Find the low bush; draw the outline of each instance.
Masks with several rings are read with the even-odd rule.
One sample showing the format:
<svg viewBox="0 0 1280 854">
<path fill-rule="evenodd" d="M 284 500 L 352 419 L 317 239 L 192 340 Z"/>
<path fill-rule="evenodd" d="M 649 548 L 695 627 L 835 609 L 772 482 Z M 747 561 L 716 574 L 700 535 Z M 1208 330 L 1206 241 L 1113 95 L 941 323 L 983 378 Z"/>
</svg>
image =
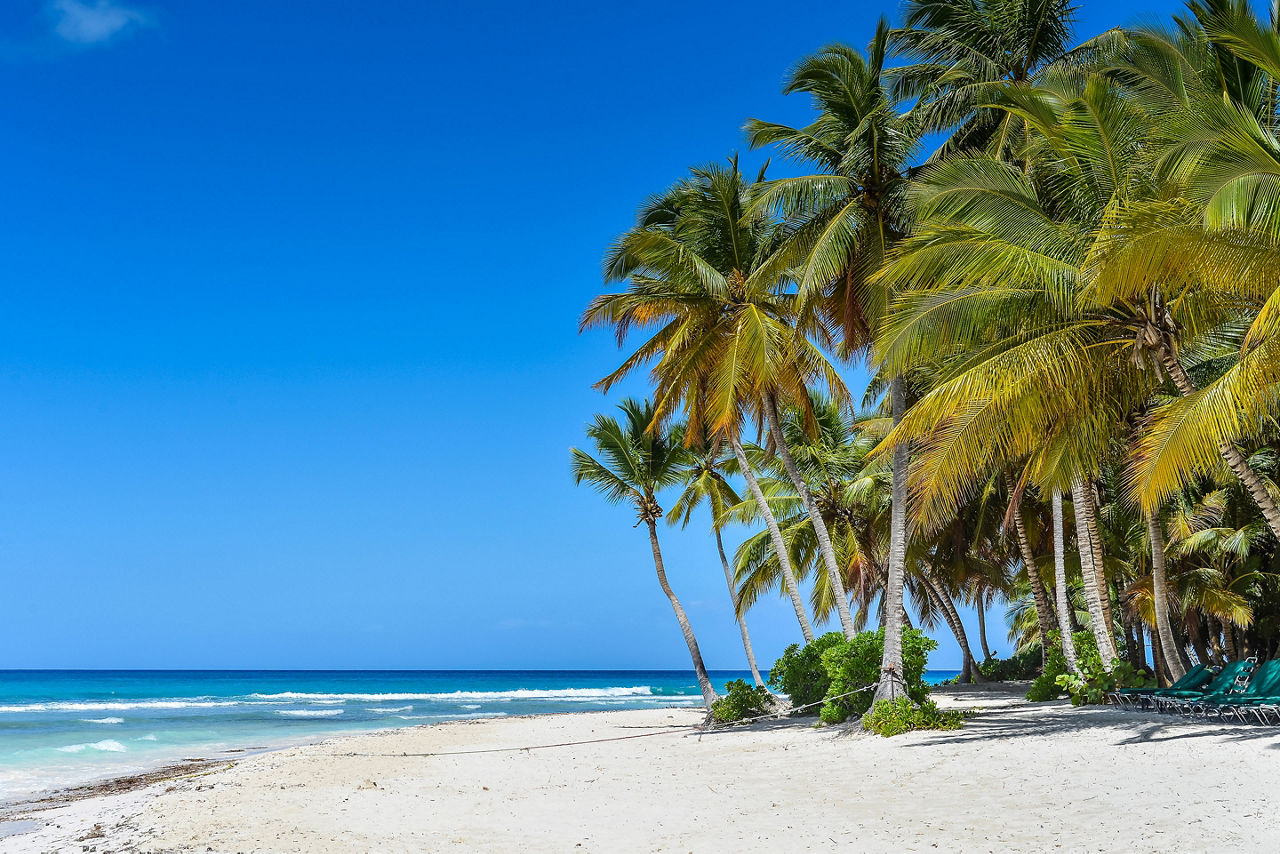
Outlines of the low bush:
<svg viewBox="0 0 1280 854">
<path fill-rule="evenodd" d="M 813 715 L 818 713 L 818 706 L 810 705 L 820 701 L 826 696 L 830 683 L 830 677 L 822 662 L 822 654 L 834 645 L 845 642 L 840 632 L 831 632 L 823 635 L 802 647 L 798 644 L 789 645 L 769 670 L 769 685 L 775 690 L 787 695 L 794 706 L 810 706 L 796 711 L 796 715 Z"/>
<path fill-rule="evenodd" d="M 739 679 L 725 683 L 725 694 L 712 704 L 712 715 L 718 723 L 732 723 L 766 714 L 773 708 L 773 697 L 764 686 L 751 686 L 743 680 Z"/>
<path fill-rule="evenodd" d="M 824 723 L 836 723 L 862 715 L 869 709 L 873 692 L 868 690 L 845 697 L 841 695 L 878 682 L 883 652 L 883 629 L 873 632 L 861 632 L 848 642 L 839 631 L 824 634 L 805 646 L 790 645 L 770 669 L 769 685 L 788 696 L 793 706 L 800 707 L 794 714 L 803 715 L 820 714 Z M 928 696 L 928 687 L 922 679 L 929 652 L 937 648 L 937 643 L 916 629 L 903 629 L 904 679 L 908 696 L 917 703 L 923 702 Z M 815 704 L 824 700 L 820 711 Z"/>
<path fill-rule="evenodd" d="M 982 674 L 988 681 L 1010 681 L 1034 679 L 1040 673 L 1041 655 L 1039 645 L 1015 654 L 1005 660 L 993 656 L 986 659 L 978 666 Z"/>
<path fill-rule="evenodd" d="M 904 697 L 891 701 L 882 699 L 876 703 L 862 719 L 864 730 L 888 737 L 919 729 L 944 730 L 954 730 L 962 727 L 965 715 L 959 711 L 941 711 L 934 702 L 926 699 L 916 707 L 909 698 Z"/>
<path fill-rule="evenodd" d="M 820 715 L 824 723 L 836 723 L 865 714 L 871 706 L 873 691 L 867 690 L 845 697 L 841 695 L 879 682 L 883 652 L 883 629 L 873 632 L 862 632 L 849 641 L 841 639 L 822 654 L 822 663 L 829 677 L 829 683 Z M 937 648 L 937 643 L 916 629 L 903 629 L 903 676 L 908 696 L 916 703 L 925 702 L 929 689 L 922 679 L 929 652 Z"/>
<path fill-rule="evenodd" d="M 1056 684 L 1067 693 L 1073 706 L 1092 704 L 1105 704 L 1108 692 L 1126 688 L 1155 688 L 1155 680 L 1144 671 L 1140 671 L 1127 661 L 1118 660 L 1110 671 L 1103 668 L 1100 661 L 1082 664 L 1081 673 L 1063 673 L 1056 677 Z"/>
<path fill-rule="evenodd" d="M 1094 636 L 1090 631 L 1081 631 L 1073 635 L 1079 673 L 1069 672 L 1061 647 L 1059 632 L 1050 633 L 1050 644 L 1046 664 L 1042 674 L 1034 680 L 1026 696 L 1031 701 L 1051 700 L 1066 694 L 1074 705 L 1104 703 L 1108 692 L 1122 688 L 1149 687 L 1153 682 L 1146 673 L 1136 669 L 1128 661 L 1118 660 L 1109 672 L 1103 667 Z"/>
</svg>

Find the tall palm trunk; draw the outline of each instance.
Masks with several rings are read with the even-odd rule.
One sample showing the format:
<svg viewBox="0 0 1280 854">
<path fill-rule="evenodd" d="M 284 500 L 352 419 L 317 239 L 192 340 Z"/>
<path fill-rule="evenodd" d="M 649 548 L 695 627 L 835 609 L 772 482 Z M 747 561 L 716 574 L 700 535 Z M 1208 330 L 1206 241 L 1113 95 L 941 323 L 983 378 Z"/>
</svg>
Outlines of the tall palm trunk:
<svg viewBox="0 0 1280 854">
<path fill-rule="evenodd" d="M 1083 494 L 1085 518 L 1091 551 L 1094 584 L 1096 585 L 1103 612 L 1106 616 L 1109 629 L 1108 637 L 1111 638 L 1110 629 L 1113 625 L 1110 590 L 1106 579 L 1104 558 L 1094 488 L 1091 481 L 1085 480 L 1083 484 Z M 1115 652 L 1115 645 L 1112 641 L 1111 648 Z"/>
<path fill-rule="evenodd" d="M 977 609 L 977 616 L 979 631 L 979 638 L 985 661 L 993 657 L 989 647 L 986 630 L 985 603 L 979 599 Z"/>
<path fill-rule="evenodd" d="M 858 634 L 851 615 L 847 594 L 826 524 L 813 498 L 806 481 L 796 466 L 785 439 L 778 416 L 776 402 L 771 395 L 765 394 L 763 398 L 764 415 L 778 452 L 789 477 L 795 486 L 811 522 L 832 590 L 843 633 L 847 639 L 852 639 Z"/>
<path fill-rule="evenodd" d="M 1174 639 L 1169 617 L 1166 571 L 1165 538 L 1159 518 L 1155 513 L 1147 514 L 1147 519 L 1152 555 L 1152 587 L 1156 626 L 1162 648 L 1165 654 L 1165 664 L 1174 683 L 1185 674 L 1181 657 L 1176 652 L 1178 646 Z"/>
<path fill-rule="evenodd" d="M 930 578 L 924 577 L 924 583 L 941 611 L 961 649 L 963 661 L 962 677 L 966 675 L 974 683 L 986 682 L 972 654 L 965 629 L 954 604 L 945 590 Z"/>
<path fill-rule="evenodd" d="M 764 683 L 759 673 L 744 614 L 739 609 L 740 602 L 737 589 L 730 566 L 725 553 L 719 525 L 714 525 L 714 532 L 717 546 L 736 619 L 739 627 L 744 650 L 755 685 L 763 688 Z"/>
<path fill-rule="evenodd" d="M 1232 470 L 1240 479 L 1261 511 L 1269 528 L 1276 537 L 1280 539 L 1280 508 L 1270 494 L 1258 473 L 1251 466 L 1236 446 L 1226 441 L 1219 443 L 1219 452 Z M 1185 396 L 1196 392 L 1196 387 L 1171 348 L 1166 343 L 1160 347 L 1161 360 L 1180 392 Z"/>
<path fill-rule="evenodd" d="M 659 545 L 655 520 L 646 516 L 655 567 L 660 585 L 669 600 L 686 641 L 706 707 L 710 711 L 713 703 L 718 697 L 708 675 L 691 625 L 683 608 L 668 582 Z"/>
<path fill-rule="evenodd" d="M 1072 482 L 1072 493 L 1077 536 L 1077 543 L 1084 581 L 1084 593 L 1090 616 L 1090 623 L 1104 668 L 1109 670 L 1113 667 L 1115 656 L 1107 614 L 1099 595 L 1095 581 L 1094 554 L 1086 517 L 1086 508 L 1085 486 L 1079 478 Z"/>
<path fill-rule="evenodd" d="M 814 636 L 790 561 L 789 553 L 776 519 L 769 506 L 735 432 L 730 431 L 729 441 L 744 478 L 761 514 L 764 518 L 777 557 L 785 588 L 791 600 L 806 643 L 812 642 Z"/>
<path fill-rule="evenodd" d="M 892 700 L 907 695 L 903 671 L 902 622 L 892 616 L 903 612 L 907 522 L 906 516 L 908 449 L 905 442 L 898 444 L 894 451 L 892 466 L 892 490 L 890 528 L 890 549 L 884 597 L 884 639 L 880 678 L 873 699 L 873 703 L 882 699 Z M 894 425 L 900 423 L 906 408 L 904 380 L 896 376 L 890 383 L 891 408 Z"/>
<path fill-rule="evenodd" d="M 1052 513 L 1055 577 L 1055 591 L 1058 621 L 1060 629 L 1062 646 L 1068 668 L 1073 672 L 1079 671 L 1070 618 L 1070 607 L 1067 588 L 1063 523 L 1063 499 L 1061 490 L 1055 486 L 1052 492 Z"/>
<path fill-rule="evenodd" d="M 1031 588 L 1042 640 L 1042 661 L 1046 660 L 1049 634 L 1054 630 L 1054 618 L 1050 608 L 1048 596 L 1038 572 L 1023 518 L 1020 501 L 1016 500 L 1017 496 L 1016 485 L 1011 474 L 1006 471 L 1005 475 L 1011 501 L 1012 517 L 1015 529 L 1015 534 Z"/>
</svg>

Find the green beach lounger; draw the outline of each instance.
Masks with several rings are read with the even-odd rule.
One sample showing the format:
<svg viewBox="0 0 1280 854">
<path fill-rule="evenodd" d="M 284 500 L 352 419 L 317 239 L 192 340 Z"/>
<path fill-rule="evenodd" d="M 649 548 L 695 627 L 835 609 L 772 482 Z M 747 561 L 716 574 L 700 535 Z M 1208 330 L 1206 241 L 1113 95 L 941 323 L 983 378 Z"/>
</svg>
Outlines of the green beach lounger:
<svg viewBox="0 0 1280 854">
<path fill-rule="evenodd" d="M 1247 720 L 1247 715 L 1253 714 L 1257 705 L 1276 702 L 1276 692 L 1280 687 L 1280 660 L 1272 659 L 1257 666 L 1250 675 L 1248 683 L 1243 691 L 1228 691 L 1220 695 L 1207 695 L 1193 702 L 1191 713 L 1207 717 L 1215 713 L 1221 718 L 1229 714 L 1243 721 Z M 1263 714 L 1254 715 L 1264 722 Z"/>
<path fill-rule="evenodd" d="M 1206 664 L 1198 664 L 1173 684 L 1164 689 L 1139 688 L 1121 689 L 1108 694 L 1108 699 L 1115 704 L 1128 708 L 1141 708 L 1152 695 L 1159 695 L 1169 691 L 1202 689 L 1217 675 L 1217 671 Z"/>
<path fill-rule="evenodd" d="M 1234 686 L 1242 675 L 1246 676 L 1256 662 L 1249 660 L 1243 660 L 1228 663 L 1204 689 L 1167 689 L 1162 693 L 1156 694 L 1152 698 L 1157 711 L 1189 711 L 1190 702 L 1208 695 L 1224 694 Z M 1247 685 L 1247 681 L 1238 687 L 1242 691 Z"/>
</svg>

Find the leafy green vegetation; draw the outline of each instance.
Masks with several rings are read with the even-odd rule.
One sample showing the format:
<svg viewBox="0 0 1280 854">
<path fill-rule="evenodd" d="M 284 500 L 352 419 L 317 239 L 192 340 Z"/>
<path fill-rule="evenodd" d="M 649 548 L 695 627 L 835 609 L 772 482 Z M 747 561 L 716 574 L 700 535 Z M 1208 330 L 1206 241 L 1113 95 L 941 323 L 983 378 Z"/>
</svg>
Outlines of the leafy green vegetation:
<svg viewBox="0 0 1280 854">
<path fill-rule="evenodd" d="M 769 685 L 789 698 L 799 715 L 818 715 L 817 704 L 827 696 L 831 681 L 831 677 L 823 661 L 823 653 L 844 641 L 843 636 L 836 631 L 822 635 L 804 646 L 797 644 L 790 644 L 770 669 Z"/>
<path fill-rule="evenodd" d="M 826 700 L 819 714 L 824 723 L 836 723 L 862 715 L 871 707 L 873 695 L 871 690 L 858 690 L 876 686 L 879 681 L 885 630 L 881 629 L 874 632 L 861 632 L 852 640 L 834 644 L 822 653 L 822 664 L 829 678 Z M 902 634 L 904 671 L 903 678 L 908 696 L 914 703 L 923 703 L 927 698 L 929 689 L 922 679 L 929 652 L 937 648 L 938 643 L 917 629 L 905 629 Z M 845 697 L 840 696 L 849 692 L 857 692 Z"/>
<path fill-rule="evenodd" d="M 762 716 L 770 712 L 773 707 L 773 697 L 765 687 L 750 685 L 742 679 L 731 681 L 725 684 L 725 693 L 713 703 L 711 712 L 715 720 L 721 723 L 732 723 Z"/>
<path fill-rule="evenodd" d="M 953 730 L 962 728 L 965 714 L 957 710 L 941 711 L 933 701 L 927 700 L 915 706 L 909 698 L 899 698 L 895 700 L 878 700 L 861 721 L 865 730 L 888 737 L 919 729 L 940 730 Z"/>
<path fill-rule="evenodd" d="M 1041 657 L 1039 645 L 1035 647 L 1017 652 L 1008 658 L 1002 659 L 994 657 L 988 658 L 979 665 L 982 675 L 989 681 L 995 682 L 1028 680 L 1033 679 L 1041 672 Z"/>
</svg>

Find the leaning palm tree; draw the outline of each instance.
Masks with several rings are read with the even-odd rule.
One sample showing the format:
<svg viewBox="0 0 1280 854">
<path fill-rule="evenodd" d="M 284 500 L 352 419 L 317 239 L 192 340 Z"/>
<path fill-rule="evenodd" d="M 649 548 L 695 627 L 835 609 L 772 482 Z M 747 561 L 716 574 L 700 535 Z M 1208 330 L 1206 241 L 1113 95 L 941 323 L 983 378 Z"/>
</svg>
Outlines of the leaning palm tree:
<svg viewBox="0 0 1280 854">
<path fill-rule="evenodd" d="M 688 460 L 688 454 L 681 444 L 679 433 L 654 428 L 655 412 L 651 402 L 627 399 L 619 406 L 624 416 L 622 421 L 599 414 L 586 431 L 602 460 L 576 448 L 571 449 L 573 474 L 576 483 L 590 485 L 612 503 L 633 503 L 639 522 L 647 526 L 658 581 L 674 612 L 687 645 L 708 712 L 718 696 L 708 676 L 693 629 L 683 608 L 668 582 L 658 540 L 656 522 L 664 515 L 656 496 L 661 490 L 681 483 Z"/>
<path fill-rule="evenodd" d="M 722 456 L 721 449 L 715 442 L 704 442 L 690 461 L 684 476 L 684 489 L 668 514 L 670 524 L 680 523 L 682 527 L 687 527 L 696 509 L 704 504 L 710 509 L 712 529 L 747 661 L 754 683 L 758 686 L 764 685 L 758 669 L 744 613 L 741 607 L 733 573 L 724 548 L 721 519 L 727 508 L 734 506 L 741 500 L 724 476 L 723 469 L 727 462 Z"/>
<path fill-rule="evenodd" d="M 883 542 L 887 541 L 887 476 L 881 465 L 866 460 L 874 441 L 862 434 L 835 402 L 813 393 L 808 411 L 790 407 L 782 416 L 784 439 L 831 536 L 843 583 L 858 608 L 853 618 L 856 629 L 864 628 L 871 599 L 883 589 Z M 788 545 L 790 560 L 801 582 L 812 576 L 811 607 L 816 619 L 823 620 L 836 613 L 837 595 L 823 569 L 815 529 L 796 488 L 778 457 L 759 447 L 747 446 L 747 458 L 760 473 L 759 483 Z M 745 609 L 753 605 L 763 592 L 778 586 L 779 566 L 767 547 L 767 533 L 762 531 L 746 538 L 735 557 L 740 601 Z M 742 502 L 725 513 L 724 520 L 753 525 L 761 519 L 758 508 L 753 502 Z"/>
<path fill-rule="evenodd" d="M 916 129 L 887 89 L 883 71 L 890 37 L 887 22 L 882 18 L 865 54 L 844 45 L 832 45 L 801 61 L 793 70 L 784 92 L 809 94 L 818 115 L 811 124 L 799 128 L 752 119 L 746 129 L 752 146 L 777 145 L 787 157 L 816 171 L 810 174 L 768 182 L 758 191 L 752 209 L 778 211 L 795 226 L 779 254 L 795 267 L 801 316 L 818 315 L 842 329 L 844 352 L 865 354 L 889 303 L 889 292 L 871 279 L 895 244 L 908 230 L 906 197 L 908 164 L 917 144 Z M 906 486 L 908 451 L 904 445 L 894 457 L 892 514 L 885 605 L 886 620 L 882 676 L 875 699 L 904 695 L 900 620 L 907 547 Z M 901 418 L 906 406 L 906 390 L 902 376 L 892 378 L 887 398 L 894 419 Z"/>
<path fill-rule="evenodd" d="M 748 487 L 765 520 L 786 587 L 806 641 L 814 638 L 781 533 L 743 451 L 740 432 L 754 419 L 776 436 L 778 401 L 807 402 L 807 389 L 821 386 L 840 399 L 848 396 L 842 379 L 823 353 L 831 338 L 821 321 L 798 313 L 798 296 L 788 286 L 779 246 L 782 226 L 766 213 L 745 210 L 751 184 L 744 180 L 735 157 L 729 164 L 701 167 L 641 209 L 637 226 L 616 240 L 606 259 L 606 281 L 627 283 L 625 290 L 596 297 L 583 315 L 581 327 L 612 326 L 621 345 L 634 329 L 657 330 L 617 369 L 597 385 L 605 390 L 646 363 L 653 362 L 651 377 L 657 391 L 655 406 L 658 419 L 683 408 L 691 435 L 705 433 L 731 447 Z M 837 603 L 846 632 L 852 632 L 842 591 Z M 834 588 L 841 589 L 833 559 L 826 565 Z M 779 458 L 787 460 L 786 448 L 779 447 Z M 796 488 L 804 492 L 803 478 L 797 478 Z"/>
</svg>

